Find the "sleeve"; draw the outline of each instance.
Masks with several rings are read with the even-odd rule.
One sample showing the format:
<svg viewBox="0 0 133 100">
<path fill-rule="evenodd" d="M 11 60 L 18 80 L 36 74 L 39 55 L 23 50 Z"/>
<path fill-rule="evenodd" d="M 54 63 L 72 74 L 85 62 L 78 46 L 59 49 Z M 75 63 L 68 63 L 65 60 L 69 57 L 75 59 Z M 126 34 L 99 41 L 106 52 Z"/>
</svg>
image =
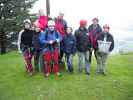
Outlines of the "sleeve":
<svg viewBox="0 0 133 100">
<path fill-rule="evenodd" d="M 65 31 L 66 31 L 68 26 L 67 27 L 67 23 L 66 20 L 63 20 L 64 26 Z"/>
<path fill-rule="evenodd" d="M 58 36 L 58 38 L 56 38 L 57 43 L 58 42 L 61 42 L 63 39 L 59 32 L 57 32 Z"/>
<path fill-rule="evenodd" d="M 21 45 L 21 37 L 24 31 L 25 30 L 22 30 L 19 32 L 17 45 L 18 46 L 18 50 L 21 54 L 21 47 L 20 49 Z"/>
<path fill-rule="evenodd" d="M 102 29 L 100 25 L 98 25 L 99 27 L 98 33 L 101 33 L 102 31 Z"/>
<path fill-rule="evenodd" d="M 74 41 L 72 53 L 75 54 L 77 49 L 76 48 L 76 38 L 77 37 L 73 36 L 73 41 Z"/>
<path fill-rule="evenodd" d="M 111 52 L 114 48 L 114 39 L 112 35 L 110 33 L 110 38 L 112 39 L 110 39 L 112 43 L 111 44 L 109 51 Z"/>
<path fill-rule="evenodd" d="M 74 34 L 75 38 L 78 36 L 78 30 L 76 30 Z"/>
<path fill-rule="evenodd" d="M 91 24 L 88 28 L 88 31 L 90 34 L 91 30 L 91 26 L 92 28 Z"/>
<path fill-rule="evenodd" d="M 46 39 L 46 32 L 41 32 L 39 38 L 40 43 L 43 45 L 48 43 L 48 41 Z"/>
</svg>

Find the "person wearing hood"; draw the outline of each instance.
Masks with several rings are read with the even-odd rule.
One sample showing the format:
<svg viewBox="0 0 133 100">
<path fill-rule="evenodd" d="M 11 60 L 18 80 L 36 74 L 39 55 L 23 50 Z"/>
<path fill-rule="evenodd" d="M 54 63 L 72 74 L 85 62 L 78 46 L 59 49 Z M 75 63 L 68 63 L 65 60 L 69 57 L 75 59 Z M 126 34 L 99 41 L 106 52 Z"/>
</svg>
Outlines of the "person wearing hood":
<svg viewBox="0 0 133 100">
<path fill-rule="evenodd" d="M 21 51 L 24 57 L 26 67 L 26 71 L 31 75 L 33 74 L 33 68 L 31 60 L 32 60 L 33 50 L 32 40 L 33 36 L 33 30 L 31 30 L 31 21 L 29 19 L 25 19 L 27 20 L 24 20 L 24 30 L 20 31 L 18 38 L 18 49 L 20 53 Z"/>
<path fill-rule="evenodd" d="M 87 25 L 87 21 L 85 20 L 81 20 L 80 22 L 80 26 L 75 32 L 76 42 L 76 46 L 78 53 L 78 66 L 79 72 L 82 72 L 82 69 L 84 60 L 85 60 L 86 74 L 89 75 L 90 75 L 90 71 L 89 56 L 89 52 L 91 48 L 91 43 L 89 37 L 88 31 L 86 27 Z"/>
<path fill-rule="evenodd" d="M 103 32 L 100 33 L 96 40 L 96 50 L 97 64 L 97 68 L 96 72 L 101 74 L 106 75 L 106 64 L 109 53 L 114 49 L 114 39 L 110 32 L 109 33 L 110 28 L 108 24 L 105 24 L 103 27 Z"/>
</svg>

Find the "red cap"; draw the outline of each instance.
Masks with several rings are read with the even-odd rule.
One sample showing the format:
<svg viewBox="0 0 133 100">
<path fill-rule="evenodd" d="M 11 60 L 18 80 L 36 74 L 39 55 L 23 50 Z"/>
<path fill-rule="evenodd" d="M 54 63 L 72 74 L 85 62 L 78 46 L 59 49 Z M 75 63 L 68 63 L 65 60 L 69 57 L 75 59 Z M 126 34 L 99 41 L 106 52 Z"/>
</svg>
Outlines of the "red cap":
<svg viewBox="0 0 133 100">
<path fill-rule="evenodd" d="M 87 21 L 85 20 L 80 20 L 80 26 L 86 26 L 87 25 Z"/>
</svg>

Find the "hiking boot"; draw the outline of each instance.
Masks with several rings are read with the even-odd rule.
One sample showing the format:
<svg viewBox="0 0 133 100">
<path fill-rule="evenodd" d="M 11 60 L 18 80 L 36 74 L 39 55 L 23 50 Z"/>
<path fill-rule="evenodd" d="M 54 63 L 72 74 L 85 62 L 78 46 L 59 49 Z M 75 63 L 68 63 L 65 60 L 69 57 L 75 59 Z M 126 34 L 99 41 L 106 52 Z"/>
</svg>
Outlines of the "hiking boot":
<svg viewBox="0 0 133 100">
<path fill-rule="evenodd" d="M 32 76 L 33 76 L 33 72 L 29 72 L 29 75 Z"/>
<path fill-rule="evenodd" d="M 102 75 L 106 76 L 106 73 L 105 72 L 101 72 Z"/>
<path fill-rule="evenodd" d="M 61 73 L 57 72 L 56 75 L 57 76 L 61 76 Z"/>
<path fill-rule="evenodd" d="M 86 75 L 90 75 L 90 73 L 86 72 Z"/>
<path fill-rule="evenodd" d="M 49 77 L 50 75 L 50 73 L 46 73 L 46 75 L 44 76 Z"/>
</svg>

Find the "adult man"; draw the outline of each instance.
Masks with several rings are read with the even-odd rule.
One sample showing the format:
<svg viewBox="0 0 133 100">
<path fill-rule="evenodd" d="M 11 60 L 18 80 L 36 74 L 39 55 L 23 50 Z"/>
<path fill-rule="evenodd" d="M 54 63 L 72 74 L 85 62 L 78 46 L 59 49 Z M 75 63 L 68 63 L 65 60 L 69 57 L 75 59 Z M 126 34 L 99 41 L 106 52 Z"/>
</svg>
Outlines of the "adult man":
<svg viewBox="0 0 133 100">
<path fill-rule="evenodd" d="M 66 33 L 67 25 L 67 23 L 64 19 L 64 14 L 60 12 L 58 17 L 55 19 L 56 27 L 56 28 L 59 32 L 62 38 L 63 39 Z M 62 47 L 62 41 L 61 41 L 60 54 L 59 59 L 61 63 L 63 61 L 62 57 L 63 58 L 64 53 Z"/>
<path fill-rule="evenodd" d="M 96 49 L 97 63 L 97 73 L 100 73 L 104 75 L 106 74 L 106 62 L 110 51 L 111 52 L 113 50 L 114 46 L 114 40 L 112 35 L 110 34 L 109 29 L 110 29 L 109 25 L 105 24 L 103 27 L 103 32 L 101 32 L 99 36 L 98 36 L 96 41 L 97 43 Z M 100 44 L 98 43 L 99 41 L 103 41 L 109 44 L 106 44 L 107 46 L 106 45 L 107 51 L 105 51 L 106 49 L 103 51 L 104 50 L 100 50 Z M 108 45 L 109 48 L 107 48 Z M 103 46 L 102 49 L 104 48 Z"/>
<path fill-rule="evenodd" d="M 91 47 L 91 43 L 88 36 L 88 31 L 86 27 L 87 25 L 87 21 L 85 20 L 81 20 L 80 22 L 80 26 L 75 32 L 76 41 L 76 45 L 78 53 L 78 64 L 79 72 L 82 72 L 82 69 L 84 60 L 85 60 L 86 72 L 87 75 L 90 75 L 90 71 L 89 56 L 89 51 Z"/>
<path fill-rule="evenodd" d="M 100 32 L 101 33 L 102 32 L 102 28 L 101 27 L 98 23 L 99 22 L 98 18 L 96 18 L 92 19 L 92 21 L 93 22 L 89 27 L 88 29 L 89 33 L 89 37 L 91 41 L 92 45 L 92 48 L 90 52 L 89 62 L 91 63 L 91 58 L 93 50 L 94 50 L 95 58 L 96 56 L 95 50 L 96 48 L 96 39 Z"/>
<path fill-rule="evenodd" d="M 45 32 L 40 35 L 40 41 L 42 45 L 43 43 L 44 47 L 43 51 L 44 53 L 44 58 L 45 62 L 44 63 L 44 67 L 46 72 L 46 76 L 47 78 L 50 74 L 53 68 L 54 73 L 58 76 L 60 75 L 59 70 L 58 60 L 59 54 L 59 43 L 61 40 L 60 34 L 56 31 L 55 26 L 55 22 L 53 20 L 49 20 L 51 21 L 48 21 L 48 28 Z"/>
</svg>

